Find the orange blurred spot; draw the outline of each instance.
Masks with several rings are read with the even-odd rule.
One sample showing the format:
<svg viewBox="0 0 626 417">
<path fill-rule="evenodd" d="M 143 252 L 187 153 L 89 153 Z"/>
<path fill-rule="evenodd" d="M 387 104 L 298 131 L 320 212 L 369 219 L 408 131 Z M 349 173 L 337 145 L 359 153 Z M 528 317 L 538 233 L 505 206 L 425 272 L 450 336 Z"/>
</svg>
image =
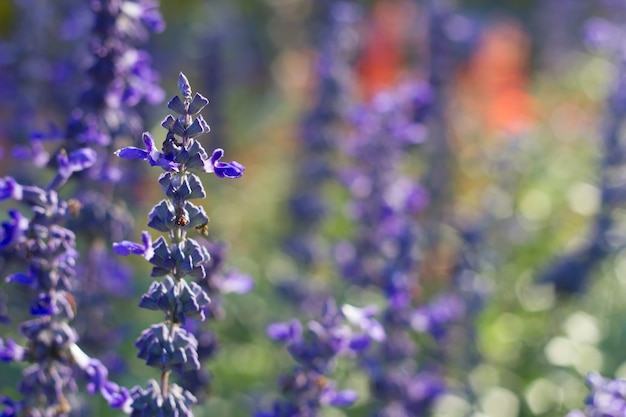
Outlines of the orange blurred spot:
<svg viewBox="0 0 626 417">
<path fill-rule="evenodd" d="M 480 46 L 469 62 L 459 81 L 459 91 L 465 107 L 480 121 L 482 126 L 490 133 L 503 132 L 518 133 L 529 127 L 535 118 L 533 99 L 526 90 L 528 79 L 527 69 L 530 50 L 530 43 L 528 37 L 519 24 L 513 21 L 502 21 L 485 30 L 481 38 Z"/>
<path fill-rule="evenodd" d="M 357 65 L 357 74 L 364 98 L 369 99 L 377 93 L 388 89 L 398 82 L 405 66 L 405 50 L 406 40 L 415 16 L 414 5 L 410 2 L 381 0 L 374 5 L 370 18 L 366 23 L 363 52 Z"/>
</svg>

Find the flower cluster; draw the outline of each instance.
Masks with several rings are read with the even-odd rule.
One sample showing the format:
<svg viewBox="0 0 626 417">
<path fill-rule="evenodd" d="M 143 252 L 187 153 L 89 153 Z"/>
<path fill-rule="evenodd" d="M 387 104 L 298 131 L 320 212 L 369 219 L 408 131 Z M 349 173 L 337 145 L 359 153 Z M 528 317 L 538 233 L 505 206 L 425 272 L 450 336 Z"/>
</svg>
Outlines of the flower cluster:
<svg viewBox="0 0 626 417">
<path fill-rule="evenodd" d="M 131 389 L 132 403 L 132 416 L 150 416 L 158 414 L 192 416 L 191 407 L 197 400 L 189 391 L 169 382 L 171 371 L 179 373 L 200 368 L 197 338 L 183 327 L 190 318 L 205 320 L 211 301 L 205 289 L 195 282 L 188 282 L 185 277 L 201 280 L 207 277 L 207 266 L 211 258 L 208 250 L 194 239 L 187 236 L 188 232 L 205 228 L 209 220 L 203 207 L 193 204 L 190 200 L 204 198 L 206 194 L 198 173 L 213 173 L 220 178 L 239 178 L 245 168 L 237 162 L 221 162 L 224 150 L 216 149 L 210 157 L 196 138 L 200 135 L 209 131 L 209 126 L 199 114 L 209 101 L 199 93 L 193 95 L 187 78 L 181 73 L 178 80 L 178 87 L 182 97 L 176 96 L 167 104 L 178 116 L 168 115 L 161 125 L 168 131 L 160 151 L 149 133 L 142 134 L 145 148 L 127 147 L 117 151 L 116 155 L 125 159 L 145 160 L 152 166 L 157 166 L 165 170 L 158 182 L 167 198 L 156 205 L 149 214 L 148 227 L 167 234 L 167 238 L 160 236 L 153 242 L 148 232 L 143 232 L 142 243 L 124 241 L 114 244 L 113 249 L 120 255 L 136 254 L 145 257 L 153 266 L 152 277 L 164 277 L 163 281 L 155 281 L 141 299 L 139 307 L 163 312 L 166 321 L 154 325 L 144 331 L 134 344 L 147 365 L 159 369 L 161 373 L 160 381 L 150 380 L 145 389 L 138 387 Z"/>
<path fill-rule="evenodd" d="M 22 185 L 9 176 L 0 181 L 0 200 L 12 199 L 30 208 L 33 216 L 29 219 L 14 208 L 9 211 L 10 219 L 2 224 L 0 249 L 5 261 L 25 270 L 11 274 L 6 279 L 6 283 L 22 285 L 31 289 L 34 295 L 30 304 L 30 314 L 32 318 L 21 324 L 20 332 L 28 341 L 23 347 L 11 339 L 0 339 L 0 359 L 5 362 L 26 362 L 32 364 L 24 370 L 18 389 L 24 398 L 15 401 L 4 396 L 2 401 L 5 407 L 2 416 L 23 415 L 24 410 L 30 410 L 28 415 L 45 416 L 52 415 L 67 416 L 72 408 L 67 397 L 68 391 L 76 389 L 76 376 L 71 366 L 76 363 L 92 384 L 93 378 L 90 370 L 92 366 L 102 366 L 98 361 L 88 358 L 77 345 L 78 337 L 70 323 L 76 314 L 76 305 L 72 292 L 72 283 L 76 275 L 75 268 L 77 253 L 74 233 L 61 225 L 70 214 L 72 205 L 59 197 L 58 190 L 73 173 L 89 168 L 95 161 L 95 152 L 90 149 L 84 148 L 68 153 L 61 151 L 58 156 L 58 171 L 46 188 Z M 88 389 L 92 393 L 101 392 L 114 407 L 122 407 L 125 401 L 118 402 L 119 398 L 126 396 L 125 391 L 115 384 L 107 381 L 105 375 L 100 378 L 106 389 Z"/>
<path fill-rule="evenodd" d="M 422 290 L 418 280 L 419 252 L 421 232 L 416 216 L 427 205 L 428 197 L 424 189 L 414 180 L 404 164 L 411 151 L 426 138 L 427 131 L 423 124 L 415 121 L 415 116 L 429 95 L 429 85 L 419 84 L 404 86 L 397 91 L 378 95 L 371 105 L 357 110 L 354 117 L 355 132 L 345 143 L 345 152 L 353 163 L 342 173 L 342 178 L 351 196 L 351 213 L 355 228 L 353 239 L 341 242 L 336 249 L 336 258 L 345 280 L 351 284 L 365 288 L 374 288 L 384 296 L 386 302 L 382 322 L 387 334 L 387 342 L 363 356 L 361 362 L 370 379 L 372 398 L 372 411 L 377 415 L 421 415 L 427 411 L 444 388 L 443 379 L 437 363 L 418 362 L 414 334 L 425 333 L 442 340 L 449 324 L 462 316 L 464 309 L 462 301 L 452 293 L 442 296 L 425 305 L 416 305 L 416 299 Z M 421 348 L 421 357 L 425 360 L 427 352 Z"/>
<path fill-rule="evenodd" d="M 333 299 L 328 299 L 324 305 L 324 310 L 319 319 L 309 321 L 304 330 L 299 320 L 271 324 L 267 329 L 268 336 L 272 339 L 286 344 L 288 352 L 297 363 L 292 372 L 282 376 L 279 383 L 282 396 L 274 402 L 271 411 L 256 412 L 255 417 L 278 417 L 299 416 L 316 417 L 321 407 L 328 405 L 338 407 L 351 406 L 358 398 L 353 390 L 337 390 L 336 383 L 327 377 L 333 370 L 337 356 L 361 354 L 368 348 L 372 340 L 379 342 L 385 341 L 385 331 L 374 317 L 377 312 L 376 307 L 368 307 L 361 309 L 346 304 L 340 310 Z M 359 329 L 355 332 L 348 323 L 352 324 Z"/>
</svg>

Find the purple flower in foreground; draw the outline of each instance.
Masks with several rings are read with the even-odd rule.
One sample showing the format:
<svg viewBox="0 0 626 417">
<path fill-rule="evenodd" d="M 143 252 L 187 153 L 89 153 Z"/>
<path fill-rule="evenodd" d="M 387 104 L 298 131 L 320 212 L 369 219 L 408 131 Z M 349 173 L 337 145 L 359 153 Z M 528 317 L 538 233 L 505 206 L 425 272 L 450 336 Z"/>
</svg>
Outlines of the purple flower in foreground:
<svg viewBox="0 0 626 417">
<path fill-rule="evenodd" d="M 167 116 L 161 126 L 168 130 L 161 152 L 157 148 L 151 135 L 145 132 L 143 138 L 145 149 L 126 147 L 115 152 L 120 158 L 144 160 L 165 170 L 158 182 L 166 198 L 153 207 L 149 214 L 148 226 L 167 235 L 152 242 L 149 234 L 144 231 L 142 244 L 126 241 L 115 243 L 112 248 L 120 255 L 138 254 L 144 256 L 153 266 L 152 277 L 166 277 L 161 281 L 154 281 L 141 299 L 139 308 L 161 311 L 165 317 L 165 323 L 156 324 L 143 331 L 135 343 L 139 357 L 145 360 L 146 364 L 159 369 L 161 385 L 151 379 L 145 389 L 136 385 L 131 391 L 131 416 L 192 416 L 191 407 L 198 400 L 190 391 L 168 381 L 172 372 L 183 377 L 200 370 L 199 342 L 195 335 L 184 327 L 190 318 L 204 319 L 213 316 L 212 302 L 208 294 L 219 286 L 206 271 L 215 272 L 208 249 L 187 235 L 195 229 L 202 232 L 208 222 L 205 209 L 190 201 L 206 197 L 202 182 L 195 172 L 213 172 L 219 177 L 238 178 L 245 168 L 236 162 L 226 163 L 219 162 L 224 150 L 217 149 L 210 158 L 196 137 L 211 130 L 201 116 L 194 117 L 209 102 L 198 93 L 192 98 L 191 87 L 186 77 L 181 73 L 178 80 L 179 91 L 183 97 L 170 100 L 168 106 L 178 113 L 179 117 Z M 223 286 L 235 292 L 244 292 L 252 286 L 245 276 L 235 275 L 222 281 Z M 197 282 L 187 282 L 191 277 Z"/>
</svg>

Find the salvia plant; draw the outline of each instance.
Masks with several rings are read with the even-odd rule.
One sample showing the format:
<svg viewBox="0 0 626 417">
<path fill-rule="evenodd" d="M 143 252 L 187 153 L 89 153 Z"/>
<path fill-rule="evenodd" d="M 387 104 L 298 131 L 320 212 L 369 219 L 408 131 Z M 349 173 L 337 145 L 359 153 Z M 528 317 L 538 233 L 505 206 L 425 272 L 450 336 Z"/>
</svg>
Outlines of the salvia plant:
<svg viewBox="0 0 626 417">
<path fill-rule="evenodd" d="M 342 172 L 341 178 L 351 197 L 349 210 L 354 226 L 353 237 L 338 244 L 336 250 L 336 258 L 343 277 L 350 284 L 379 292 L 385 301 L 381 319 L 387 335 L 386 342 L 364 355 L 360 362 L 369 378 L 372 414 L 379 416 L 399 416 L 422 415 L 428 413 L 435 400 L 444 390 L 443 369 L 435 358 L 429 358 L 427 346 L 418 346 L 414 340 L 419 333 L 429 335 L 440 343 L 444 341 L 447 326 L 462 316 L 465 308 L 460 298 L 452 292 L 435 298 L 428 303 L 424 302 L 424 283 L 419 280 L 420 248 L 423 233 L 416 216 L 428 204 L 428 195 L 405 165 L 407 156 L 428 136 L 425 126 L 415 120 L 414 115 L 429 94 L 427 84 L 405 85 L 396 91 L 379 94 L 371 104 L 355 110 L 352 120 L 354 131 L 344 142 L 344 152 L 349 158 L 347 166 Z"/>
<path fill-rule="evenodd" d="M 203 207 L 190 202 L 206 196 L 199 173 L 212 173 L 221 178 L 239 178 L 245 169 L 238 162 L 222 163 L 223 149 L 216 149 L 210 157 L 196 138 L 210 130 L 200 112 L 209 101 L 199 93 L 193 94 L 187 78 L 181 73 L 178 80 L 178 88 L 183 98 L 176 96 L 169 101 L 168 106 L 177 116 L 168 115 L 161 124 L 168 131 L 160 151 L 149 133 L 143 133 L 144 149 L 128 147 L 115 151 L 118 156 L 125 159 L 143 160 L 164 170 L 158 181 L 167 198 L 156 205 L 149 214 L 148 226 L 166 235 L 152 241 L 150 234 L 144 230 L 141 243 L 125 241 L 114 244 L 114 250 L 121 255 L 137 254 L 143 256 L 153 265 L 152 277 L 163 277 L 163 281 L 155 281 L 141 299 L 139 307 L 164 312 L 164 321 L 143 331 L 135 343 L 140 358 L 145 360 L 147 365 L 158 369 L 160 373 L 159 381 L 151 379 L 145 388 L 137 386 L 131 390 L 131 416 L 149 416 L 160 415 L 192 416 L 191 406 L 197 401 L 191 393 L 170 381 L 170 375 L 200 368 L 198 356 L 198 340 L 183 327 L 189 318 L 205 319 L 212 301 L 203 287 L 189 279 L 201 280 L 207 277 L 206 267 L 211 258 L 207 248 L 188 236 L 189 232 L 205 230 L 209 220 Z"/>
<path fill-rule="evenodd" d="M 6 283 L 24 286 L 30 290 L 32 300 L 29 307 L 31 318 L 20 324 L 19 331 L 26 341 L 23 345 L 10 338 L 0 339 L 0 359 L 4 362 L 23 362 L 29 364 L 24 370 L 16 388 L 23 398 L 13 399 L 4 395 L 1 400 L 4 409 L 0 415 L 7 417 L 28 416 L 68 416 L 72 408 L 68 395 L 77 389 L 77 380 L 87 380 L 87 389 L 91 394 L 100 392 L 112 407 L 121 409 L 129 392 L 107 379 L 107 373 L 101 362 L 86 355 L 77 344 L 78 336 L 71 323 L 76 314 L 77 307 L 71 291 L 76 277 L 75 265 L 78 254 L 73 231 L 61 226 L 76 206 L 62 199 L 57 191 L 72 175 L 94 165 L 96 154 L 92 149 L 82 148 L 69 153 L 62 150 L 57 157 L 58 168 L 51 182 L 44 188 L 19 184 L 14 178 L 6 177 L 0 183 L 0 200 L 11 199 L 28 207 L 32 213 L 29 219 L 16 209 L 9 210 L 9 220 L 2 224 L 2 239 L 0 244 L 4 261 L 23 271 L 6 276 Z"/>
</svg>

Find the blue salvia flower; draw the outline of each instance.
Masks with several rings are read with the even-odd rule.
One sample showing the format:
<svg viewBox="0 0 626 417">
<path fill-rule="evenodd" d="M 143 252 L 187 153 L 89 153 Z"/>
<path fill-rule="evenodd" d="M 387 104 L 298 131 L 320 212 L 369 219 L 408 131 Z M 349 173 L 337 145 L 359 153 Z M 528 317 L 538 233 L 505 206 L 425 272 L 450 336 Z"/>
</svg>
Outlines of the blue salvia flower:
<svg viewBox="0 0 626 417">
<path fill-rule="evenodd" d="M 403 416 L 422 415 L 428 412 L 434 401 L 444 390 L 441 366 L 435 359 L 426 362 L 427 352 L 421 351 L 422 362 L 418 362 L 418 348 L 414 341 L 416 333 L 428 333 L 436 340 L 444 339 L 448 325 L 463 315 L 464 306 L 460 298 L 451 294 L 434 299 L 429 303 L 420 305 L 415 302 L 421 291 L 418 272 L 422 234 L 416 216 L 428 203 L 428 194 L 407 171 L 407 159 L 413 149 L 426 138 L 427 132 L 425 125 L 415 121 L 416 105 L 421 104 L 429 89 L 428 85 L 419 84 L 400 87 L 396 92 L 378 95 L 369 108 L 365 107 L 356 111 L 353 119 L 354 133 L 345 140 L 345 152 L 353 163 L 342 172 L 342 179 L 351 195 L 351 216 L 356 226 L 352 240 L 341 242 L 336 249 L 336 257 L 344 279 L 355 286 L 377 289 L 385 298 L 382 323 L 387 335 L 386 343 L 362 355 L 361 362 L 370 380 L 372 414 L 379 416 Z"/>
<path fill-rule="evenodd" d="M 209 127 L 199 114 L 209 101 L 199 93 L 192 95 L 191 87 L 186 77 L 181 73 L 178 80 L 178 88 L 183 98 L 176 96 L 169 101 L 168 106 L 177 116 L 168 115 L 161 124 L 168 131 L 160 151 L 149 133 L 143 133 L 143 148 L 127 147 L 116 151 L 116 155 L 125 159 L 142 160 L 165 171 L 157 181 L 167 198 L 156 205 L 149 214 L 148 226 L 167 235 L 153 240 L 148 232 L 143 232 L 141 243 L 125 241 L 114 244 L 113 248 L 120 255 L 136 254 L 145 258 L 153 265 L 152 277 L 164 277 L 162 281 L 155 281 L 141 298 L 140 307 L 164 312 L 165 322 L 154 325 L 144 331 L 135 343 L 140 356 L 149 365 L 161 371 L 160 381 L 150 380 L 145 388 L 136 387 L 131 390 L 132 402 L 132 416 L 175 415 L 193 416 L 191 408 L 197 399 L 190 392 L 169 381 L 171 372 L 180 373 L 199 368 L 198 342 L 194 335 L 183 327 L 190 318 L 204 320 L 210 303 L 209 293 L 194 281 L 188 282 L 186 278 L 201 280 L 205 278 L 210 255 L 206 248 L 193 239 L 187 236 L 188 232 L 206 227 L 208 220 L 204 208 L 193 204 L 190 200 L 204 198 L 206 194 L 198 173 L 212 173 L 221 178 L 239 178 L 245 169 L 240 163 L 221 161 L 225 151 L 217 148 L 210 156 L 195 138 L 209 131 Z"/>
<path fill-rule="evenodd" d="M 67 181 L 72 174 L 88 168 L 94 164 L 96 155 L 92 149 L 82 148 L 69 153 L 61 151 L 57 157 L 58 169 L 50 184 L 45 188 L 22 185 L 9 176 L 0 181 L 0 200 L 14 200 L 31 209 L 32 215 L 29 219 L 16 210 L 11 210 L 9 214 L 10 219 L 2 224 L 1 247 L 4 260 L 16 264 L 27 269 L 8 275 L 6 283 L 22 285 L 31 289 L 34 295 L 30 304 L 31 319 L 21 324 L 20 332 L 28 341 L 23 347 L 11 339 L 0 339 L 0 360 L 7 362 L 25 362 L 31 365 L 24 370 L 18 389 L 23 399 L 15 400 L 3 397 L 4 410 L 1 416 L 68 416 L 71 408 L 67 396 L 68 392 L 76 389 L 76 375 L 71 366 L 76 363 L 90 382 L 90 363 L 102 365 L 86 356 L 77 345 L 78 337 L 70 323 L 76 314 L 76 306 L 72 292 L 72 282 L 76 277 L 75 267 L 77 255 L 74 233 L 61 225 L 71 212 L 71 206 L 59 197 L 57 190 Z M 107 382 L 106 397 L 128 397 L 128 393 L 115 384 Z M 113 407 L 124 405 L 112 400 Z M 94 393 L 100 390 L 89 390 Z"/>
<path fill-rule="evenodd" d="M 359 308 L 346 304 L 340 310 L 333 299 L 328 299 L 324 305 L 324 311 L 319 319 L 309 321 L 305 329 L 299 320 L 294 319 L 288 322 L 272 323 L 267 330 L 268 336 L 272 339 L 286 344 L 287 350 L 296 363 L 292 371 L 280 378 L 281 397 L 274 401 L 270 411 L 261 411 L 254 414 L 255 417 L 316 417 L 323 406 L 347 407 L 353 404 L 358 397 L 353 390 L 338 390 L 335 382 L 328 378 L 334 369 L 336 358 L 343 355 L 359 355 L 370 346 L 371 341 L 384 342 L 386 333 L 375 317 L 377 309 L 373 307 Z"/>
</svg>

